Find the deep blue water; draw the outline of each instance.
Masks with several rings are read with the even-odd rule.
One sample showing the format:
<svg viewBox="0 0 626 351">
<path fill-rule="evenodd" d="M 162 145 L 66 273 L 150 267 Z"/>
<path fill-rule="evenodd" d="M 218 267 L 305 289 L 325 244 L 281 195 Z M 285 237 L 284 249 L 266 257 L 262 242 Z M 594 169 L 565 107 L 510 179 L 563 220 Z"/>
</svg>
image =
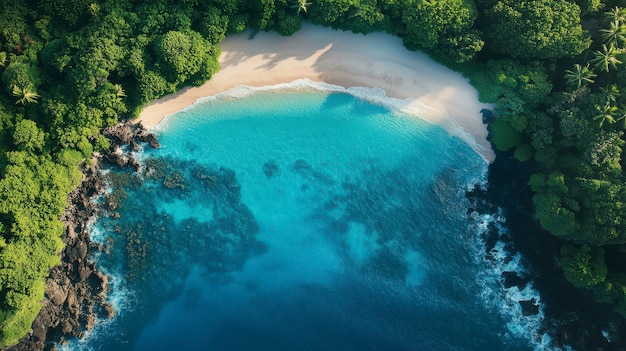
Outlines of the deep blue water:
<svg viewBox="0 0 626 351">
<path fill-rule="evenodd" d="M 144 174 L 112 169 L 109 173 L 111 191 L 108 201 L 101 201 L 104 213 L 93 227 L 93 237 L 106 245 L 107 252 L 96 257 L 101 267 L 114 277 L 110 297 L 118 309 L 116 318 L 102 323 L 82 341 L 70 343 L 69 348 L 103 350 L 360 350 L 532 350 L 525 323 L 508 305 L 494 269 L 481 255 L 480 224 L 466 215 L 469 204 L 464 194 L 473 184 L 485 181 L 487 165 L 470 147 L 441 128 L 342 93 L 263 91 L 244 97 L 211 99 L 168 118 L 160 127 L 159 138 L 163 148 L 143 152 Z"/>
</svg>

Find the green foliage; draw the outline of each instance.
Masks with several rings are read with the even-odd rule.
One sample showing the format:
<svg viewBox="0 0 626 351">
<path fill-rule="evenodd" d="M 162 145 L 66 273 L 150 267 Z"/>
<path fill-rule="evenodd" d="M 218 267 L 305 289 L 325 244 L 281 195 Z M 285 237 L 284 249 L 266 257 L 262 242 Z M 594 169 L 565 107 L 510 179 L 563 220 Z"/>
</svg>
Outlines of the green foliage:
<svg viewBox="0 0 626 351">
<path fill-rule="evenodd" d="M 532 148 L 530 145 L 526 144 L 518 144 L 515 151 L 514 156 L 517 160 L 522 162 L 527 161 L 532 158 Z"/>
<path fill-rule="evenodd" d="M 29 87 L 37 89 L 36 88 L 41 82 L 39 71 L 36 66 L 33 66 L 27 63 L 19 62 L 11 62 L 2 74 L 2 78 L 6 91 L 12 94 L 15 88 L 21 89 Z"/>
<path fill-rule="evenodd" d="M 34 22 L 34 26 L 37 31 L 37 34 L 46 42 L 50 40 L 52 36 L 51 31 L 52 30 L 51 19 L 50 17 L 45 16 Z"/>
<path fill-rule="evenodd" d="M 417 0 L 409 1 L 403 13 L 402 20 L 405 25 L 403 36 L 404 43 L 407 48 L 414 50 L 421 48 L 434 53 L 441 58 L 453 62 L 465 62 L 471 60 L 477 52 L 481 50 L 484 43 L 480 37 L 480 33 L 471 29 L 477 16 L 477 11 L 473 1 L 463 0 L 438 0 L 432 1 Z"/>
<path fill-rule="evenodd" d="M 529 137 L 531 142 L 532 147 L 536 150 L 542 150 L 551 145 L 553 140 L 554 129 L 553 124 L 553 120 L 543 113 L 536 112 L 529 115 L 526 117 L 527 126 L 524 131 L 527 137 Z"/>
<path fill-rule="evenodd" d="M 177 84 L 183 83 L 187 81 L 193 76 L 199 73 L 206 74 L 210 77 L 214 73 L 210 71 L 210 65 L 206 66 L 204 64 L 208 57 L 213 53 L 213 46 L 197 32 L 193 31 L 186 32 L 170 31 L 165 34 L 156 38 L 153 45 L 155 55 L 157 62 L 156 66 L 167 79 L 170 83 Z M 209 68 L 209 72 L 205 71 Z"/>
<path fill-rule="evenodd" d="M 301 18 L 297 16 L 288 15 L 278 24 L 277 31 L 282 35 L 289 36 L 300 30 L 301 26 Z"/>
<path fill-rule="evenodd" d="M 603 0 L 577 0 L 576 2 L 580 8 L 581 9 L 581 13 L 582 15 L 586 15 L 596 13 L 605 7 L 602 1 Z"/>
<path fill-rule="evenodd" d="M 268 28 L 276 24 L 272 1 L 260 1 L 254 6 L 241 1 L 218 0 L 208 3 L 159 1 L 110 1 L 96 2 L 79 0 L 37 1 L 8 0 L 0 2 L 0 72 L 4 89 L 0 89 L 0 243 L 0 347 L 14 343 L 26 333 L 40 308 L 44 292 L 44 282 L 50 268 L 59 263 L 58 254 L 62 247 L 63 226 L 58 219 L 66 205 L 67 194 L 79 183 L 81 175 L 78 168 L 93 151 L 108 148 L 108 140 L 100 135 L 99 130 L 115 123 L 119 118 L 138 113 L 142 105 L 188 84 L 201 84 L 218 70 L 219 43 L 227 32 L 242 32 L 249 22 L 251 8 L 259 6 L 253 15 L 264 14 Z M 289 19 L 281 27 L 286 31 L 297 31 L 300 19 Z M 289 5 L 280 1 L 276 3 L 284 14 Z"/>
<path fill-rule="evenodd" d="M 576 287 L 587 288 L 593 287 L 605 281 L 607 274 L 607 268 L 605 263 L 604 252 L 603 248 L 593 248 L 588 245 L 577 246 L 571 245 L 566 245 L 561 248 L 561 260 L 566 278 Z"/>
<path fill-rule="evenodd" d="M 64 207 L 67 194 L 80 179 L 79 166 L 93 151 L 108 148 L 108 142 L 98 131 L 115 123 L 119 118 L 136 116 L 145 104 L 190 84 L 199 86 L 218 70 L 219 43 L 229 33 L 240 33 L 249 27 L 290 35 L 300 29 L 302 20 L 361 33 L 383 30 L 401 36 L 407 48 L 424 50 L 439 60 L 463 69 L 480 92 L 481 101 L 494 103 L 497 117 L 491 128 L 496 149 L 513 150 L 517 160 L 533 162 L 539 172 L 530 179 L 538 219 L 543 226 L 561 239 L 581 245 L 564 248 L 563 262 L 569 279 L 592 290 L 599 301 L 615 303 L 626 316 L 626 280 L 612 266 L 603 271 L 603 245 L 626 244 L 626 205 L 622 162 L 623 134 L 626 123 L 625 71 L 626 13 L 620 6 L 603 13 L 601 0 L 218 0 L 202 1 L 140 0 L 100 1 L 78 0 L 0 1 L 0 68 L 4 89 L 0 89 L 0 327 L 0 347 L 12 343 L 27 332 L 43 295 L 43 282 L 49 268 L 58 262 L 62 229 L 58 218 Z M 589 35 L 581 27 L 580 16 L 602 26 Z M 552 90 L 567 87 L 567 94 Z M 590 37 L 597 41 L 589 50 Z M 581 54 L 573 60 L 561 60 Z"/>
<path fill-rule="evenodd" d="M 272 28 L 274 24 L 272 18 L 276 11 L 276 6 L 274 0 L 253 0 L 253 11 L 251 11 L 252 19 L 252 25 L 256 28 L 263 30 L 268 30 Z"/>
<path fill-rule="evenodd" d="M 40 58 L 42 63 L 44 67 L 48 69 L 49 73 L 52 73 L 50 69 L 51 68 L 55 69 L 58 73 L 64 72 L 66 67 L 70 64 L 71 58 L 69 54 L 70 52 L 67 41 L 62 39 L 54 39 L 47 43 L 44 47 L 41 52 Z"/>
<path fill-rule="evenodd" d="M 615 309 L 617 313 L 619 313 L 622 317 L 626 318 L 626 277 L 623 275 L 617 275 L 612 277 L 611 282 L 607 282 L 613 289 L 610 290 L 610 292 L 615 292 L 616 300 L 616 305 Z"/>
<path fill-rule="evenodd" d="M 555 236 L 563 238 L 571 234 L 573 231 L 578 229 L 574 212 L 566 207 L 561 198 L 557 195 L 549 193 L 539 193 L 532 198 L 536 206 L 536 215 L 541 225 Z"/>
<path fill-rule="evenodd" d="M 531 58 L 554 59 L 565 57 L 571 57 L 579 54 L 589 47 L 590 41 L 587 34 L 583 31 L 580 20 L 580 7 L 566 0 L 539 0 L 527 1 L 501 0 L 486 12 L 487 18 L 490 24 L 488 34 L 495 50 L 519 58 Z"/>
<path fill-rule="evenodd" d="M 326 25 L 331 25 L 336 28 L 340 28 L 345 16 L 346 16 L 351 7 L 358 4 L 358 0 L 316 0 L 315 6 L 311 8 L 308 12 L 311 16 L 314 22 Z"/>
<path fill-rule="evenodd" d="M 624 200 L 624 192 L 622 184 L 617 184 L 606 180 L 578 178 L 574 184 L 573 191 L 577 198 L 583 210 L 580 216 L 581 230 L 576 232 L 571 233 L 571 239 L 579 243 L 587 243 L 595 245 L 614 244 L 621 244 L 626 243 L 626 235 L 624 235 L 624 224 L 622 220 L 624 213 L 623 198 Z"/>
<path fill-rule="evenodd" d="M 5 300 L 8 307 L 0 309 L 0 345 L 11 345 L 17 343 L 24 335 L 30 331 L 32 322 L 43 306 L 38 302 L 43 298 L 44 292 L 43 280 L 33 281 L 35 285 L 31 288 L 32 295 L 23 294 L 13 291 L 7 293 Z M 25 256 L 26 252 L 21 255 Z"/>
<path fill-rule="evenodd" d="M 101 86 L 107 81 L 110 74 L 124 57 L 123 49 L 112 38 L 100 37 L 89 37 L 94 41 L 86 46 L 84 42 L 79 44 L 82 38 L 81 37 L 71 38 L 70 46 L 79 52 L 76 59 L 71 63 L 72 69 L 68 71 L 68 78 L 72 87 L 74 87 L 77 96 L 84 97 L 95 92 Z"/>
<path fill-rule="evenodd" d="M 594 286 L 593 285 L 592 289 L 595 298 L 597 302 L 602 303 L 613 303 L 622 295 L 623 297 L 624 291 L 620 292 L 620 286 L 606 280 Z"/>
<path fill-rule="evenodd" d="M 575 286 L 592 291 L 597 301 L 614 304 L 618 312 L 626 316 L 626 281 L 622 267 L 612 266 L 610 262 L 622 260 L 624 252 L 615 250 L 612 246 L 626 244 L 626 224 L 623 220 L 626 216 L 626 192 L 622 167 L 624 141 L 622 132 L 626 118 L 624 107 L 625 100 L 620 93 L 624 90 L 623 45 L 623 24 L 626 19 L 626 13 L 620 8 L 615 8 L 604 14 L 604 26 L 593 35 L 601 41 L 576 60 L 581 64 L 575 64 L 571 70 L 564 70 L 566 93 L 559 93 L 546 100 L 550 104 L 539 114 L 531 114 L 523 138 L 530 138 L 543 173 L 532 177 L 529 183 L 535 193 L 536 215 L 543 227 L 556 236 L 575 245 L 569 244 L 564 246 L 561 252 L 564 274 Z M 555 178 L 549 183 L 547 174 L 561 174 L 563 179 Z M 611 252 L 613 260 L 605 259 L 605 252 Z M 601 23 L 599 13 L 594 19 Z"/>
<path fill-rule="evenodd" d="M 534 192 L 537 192 L 544 189 L 546 185 L 546 177 L 545 175 L 540 173 L 536 173 L 531 176 L 528 184 Z"/>
<path fill-rule="evenodd" d="M 594 51 L 594 57 L 591 61 L 594 65 L 597 70 L 607 72 L 617 69 L 617 66 L 623 63 L 617 56 L 622 52 L 613 45 L 609 45 L 607 48 L 607 45 L 603 44 L 601 50 Z"/>
<path fill-rule="evenodd" d="M 39 6 L 44 14 L 58 21 L 60 25 L 65 25 L 69 27 L 75 27 L 78 23 L 89 15 L 89 6 L 92 2 L 92 0 L 39 0 Z"/>
<path fill-rule="evenodd" d="M 246 28 L 248 24 L 249 19 L 249 15 L 246 13 L 239 13 L 241 14 L 236 14 L 230 17 L 230 19 L 228 25 L 227 33 L 231 33 L 235 34 L 242 33 Z"/>
<path fill-rule="evenodd" d="M 511 124 L 504 119 L 498 119 L 491 124 L 491 130 L 493 134 L 491 141 L 498 151 L 508 151 L 519 143 L 521 138 L 521 134 L 512 127 Z"/>
<path fill-rule="evenodd" d="M 30 86 L 26 86 L 21 88 L 16 85 L 13 86 L 12 95 L 17 98 L 16 104 L 21 104 L 25 106 L 28 103 L 36 103 L 40 97 L 34 89 Z"/>
<path fill-rule="evenodd" d="M 172 93 L 174 91 L 174 87 L 163 77 L 152 71 L 147 71 L 139 77 L 138 82 L 139 89 L 142 95 L 141 98 L 141 103 L 143 104 L 158 98 L 168 93 Z"/>
<path fill-rule="evenodd" d="M 14 144 L 18 150 L 30 152 L 41 151 L 44 145 L 44 132 L 37 127 L 36 123 L 30 120 L 25 119 L 17 122 L 13 136 Z"/>
<path fill-rule="evenodd" d="M 199 31 L 211 44 L 217 44 L 222 41 L 225 37 L 228 26 L 229 19 L 228 16 L 222 14 L 221 10 L 214 6 L 209 6 L 202 18 Z"/>
<path fill-rule="evenodd" d="M 313 22 L 328 26 L 345 30 L 350 30 L 356 33 L 369 33 L 377 30 L 388 29 L 391 27 L 390 22 L 392 19 L 385 16 L 382 11 L 380 4 L 374 0 L 315 0 L 306 8 L 308 9 L 305 17 L 310 18 Z M 400 20 L 399 17 L 394 20 Z"/>
<path fill-rule="evenodd" d="M 609 23 L 609 27 L 599 31 L 602 33 L 602 38 L 607 45 L 619 48 L 623 47 L 623 46 L 626 41 L 626 26 L 618 21 L 614 21 Z"/>
<path fill-rule="evenodd" d="M 614 23 L 619 25 L 622 24 L 626 23 L 626 10 L 622 7 L 616 6 L 604 13 L 604 20 L 609 23 Z"/>
<path fill-rule="evenodd" d="M 307 13 L 308 9 L 309 6 L 313 4 L 313 3 L 306 0 L 296 0 L 291 7 L 292 8 L 296 9 L 297 16 L 303 13 Z"/>
<path fill-rule="evenodd" d="M 620 163 L 624 141 L 621 139 L 622 133 L 618 132 L 606 132 L 602 131 L 587 139 L 590 143 L 587 148 L 584 148 L 580 154 L 581 158 L 588 164 L 593 167 L 595 172 L 608 180 L 614 180 L 621 175 L 622 171 Z"/>
<path fill-rule="evenodd" d="M 579 64 L 574 64 L 574 70 L 566 70 L 565 78 L 568 84 L 577 88 L 575 89 L 580 89 L 584 85 L 594 83 L 594 79 L 597 75 L 589 68 L 589 64 L 583 67 Z"/>
<path fill-rule="evenodd" d="M 58 219 L 66 205 L 66 198 L 72 188 L 76 186 L 81 177 L 75 163 L 70 166 L 58 164 L 44 157 L 29 156 L 20 152 L 12 152 L 16 157 L 9 157 L 10 164 L 4 169 L 4 176 L 0 181 L 0 218 L 13 218 L 12 225 L 1 233 L 3 246 L 0 252 L 0 295 L 5 297 L 0 305 L 0 345 L 7 345 L 15 342 L 29 330 L 33 319 L 41 308 L 40 301 L 44 294 L 44 279 L 52 266 L 59 264 L 59 258 L 57 254 L 62 248 L 61 236 L 64 228 Z M 16 128 L 31 130 L 25 134 L 32 134 L 32 128 L 37 128 L 30 123 L 21 121 Z"/>
<path fill-rule="evenodd" d="M 545 69 L 539 62 L 529 62 L 523 63 L 508 59 L 504 60 L 491 60 L 485 65 L 475 69 L 469 73 L 471 83 L 478 88 L 481 102 L 498 103 L 498 108 L 508 114 L 515 114 L 520 113 L 525 110 L 525 106 L 534 106 L 543 102 L 551 91 L 552 87 Z"/>
<path fill-rule="evenodd" d="M 24 1 L 20 0 L 5 0 L 0 3 L 0 42 L 4 43 L 9 52 L 21 53 L 22 47 L 21 35 L 27 31 L 28 25 L 26 16 L 28 15 L 29 11 Z"/>
<path fill-rule="evenodd" d="M 536 194 L 533 198 L 536 208 L 536 214 L 542 226 L 555 235 L 561 237 L 569 235 L 578 229 L 578 225 L 575 219 L 575 214 L 580 208 L 577 202 L 570 197 L 568 185 L 566 183 L 564 175 L 559 173 L 552 173 L 546 176 L 542 174 L 536 174 L 532 176 L 529 182 L 530 187 Z"/>
</svg>

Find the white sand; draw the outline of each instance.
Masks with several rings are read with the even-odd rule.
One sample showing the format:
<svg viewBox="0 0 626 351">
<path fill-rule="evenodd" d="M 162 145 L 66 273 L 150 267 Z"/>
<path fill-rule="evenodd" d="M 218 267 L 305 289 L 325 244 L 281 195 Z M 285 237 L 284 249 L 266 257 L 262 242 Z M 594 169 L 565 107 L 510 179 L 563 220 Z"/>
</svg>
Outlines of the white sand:
<svg viewBox="0 0 626 351">
<path fill-rule="evenodd" d="M 260 32 L 251 41 L 248 34 L 230 36 L 222 42 L 221 69 L 210 81 L 200 87 L 187 88 L 176 94 L 159 99 L 144 108 L 138 119 L 145 127 L 153 127 L 166 116 L 179 111 L 192 104 L 199 98 L 215 95 L 241 85 L 257 87 L 288 83 L 298 79 L 306 78 L 316 82 L 324 82 L 345 87 L 378 87 L 383 89 L 390 98 L 406 99 L 404 111 L 418 111 L 420 117 L 432 123 L 440 124 L 451 133 L 460 137 L 467 142 L 487 161 L 492 161 L 495 156 L 487 139 L 487 130 L 482 121 L 481 109 L 492 107 L 478 102 L 478 93 L 461 74 L 454 72 L 430 59 L 427 55 L 419 52 L 410 52 L 404 48 L 400 39 L 384 33 L 373 33 L 366 36 L 306 24 L 299 32 L 290 37 L 283 37 L 275 33 Z"/>
</svg>

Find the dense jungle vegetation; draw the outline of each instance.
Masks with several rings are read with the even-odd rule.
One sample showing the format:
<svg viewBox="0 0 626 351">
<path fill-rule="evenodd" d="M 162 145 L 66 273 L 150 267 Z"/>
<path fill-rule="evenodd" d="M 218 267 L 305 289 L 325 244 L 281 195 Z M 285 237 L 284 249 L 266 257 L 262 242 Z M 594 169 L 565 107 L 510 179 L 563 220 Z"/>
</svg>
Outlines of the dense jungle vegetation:
<svg viewBox="0 0 626 351">
<path fill-rule="evenodd" d="M 467 75 L 480 92 L 482 101 L 496 103 L 493 144 L 501 151 L 508 151 L 537 171 L 528 181 L 533 192 L 537 218 L 545 229 L 562 240 L 561 260 L 565 277 L 577 288 L 589 289 L 599 302 L 614 304 L 619 312 L 626 316 L 626 206 L 622 153 L 626 120 L 626 12 L 616 0 L 112 0 L 2 0 L 0 8 L 0 347 L 15 343 L 28 331 L 41 306 L 48 270 L 58 263 L 64 229 L 59 219 L 67 203 L 67 195 L 81 180 L 80 166 L 89 161 L 91 153 L 109 146 L 99 130 L 116 123 L 120 117 L 135 118 L 146 103 L 188 85 L 201 85 L 218 70 L 219 42 L 227 35 L 249 29 L 294 34 L 303 21 L 361 33 L 384 31 L 401 37 L 409 50 L 419 49 Z"/>
</svg>

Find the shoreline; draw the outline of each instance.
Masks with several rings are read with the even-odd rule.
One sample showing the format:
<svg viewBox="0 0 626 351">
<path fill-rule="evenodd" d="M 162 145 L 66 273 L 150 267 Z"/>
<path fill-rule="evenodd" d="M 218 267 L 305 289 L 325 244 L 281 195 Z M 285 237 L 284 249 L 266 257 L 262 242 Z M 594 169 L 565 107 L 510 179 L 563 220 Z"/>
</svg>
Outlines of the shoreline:
<svg viewBox="0 0 626 351">
<path fill-rule="evenodd" d="M 127 121 L 120 121 L 114 126 L 106 129 L 102 132 L 111 142 L 110 149 L 92 155 L 93 163 L 81 169 L 83 177 L 80 183 L 68 196 L 68 206 L 61 218 L 66 230 L 63 238 L 65 246 L 61 253 L 61 264 L 52 268 L 46 282 L 45 297 L 42 301 L 42 308 L 33 322 L 30 332 L 21 338 L 17 344 L 1 349 L 1 351 L 55 350 L 60 346 L 66 345 L 70 339 L 81 338 L 101 321 L 113 318 L 116 312 L 114 307 L 108 300 L 109 276 L 99 269 L 97 261 L 90 260 L 96 252 L 105 252 L 105 247 L 91 239 L 90 224 L 101 213 L 93 199 L 105 193 L 106 187 L 106 180 L 102 173 L 102 165 L 107 164 L 133 168 L 136 172 L 140 166 L 129 151 L 137 150 L 141 142 L 153 148 L 159 147 L 156 137 L 140 126 Z M 129 152 L 119 152 L 124 147 L 128 147 Z"/>
<path fill-rule="evenodd" d="M 108 276 L 99 270 L 97 263 L 89 259 L 94 252 L 102 251 L 101 245 L 92 241 L 88 228 L 90 222 L 97 214 L 96 205 L 91 200 L 104 191 L 105 184 L 99 169 L 99 157 L 93 156 L 94 163 L 82 169 L 83 178 L 80 183 L 68 196 L 68 206 L 61 218 L 66 230 L 63 239 L 65 246 L 61 253 L 61 263 L 51 269 L 45 284 L 45 297 L 42 301 L 42 308 L 33 322 L 29 333 L 22 337 L 18 343 L 1 350 L 11 351 L 56 350 L 57 346 L 65 344 L 69 338 L 81 337 L 95 326 L 98 320 L 112 318 L 116 312 L 107 300 L 108 284 Z"/>
<path fill-rule="evenodd" d="M 378 88 L 385 92 L 386 97 L 402 100 L 402 111 L 415 115 L 431 123 L 440 125 L 451 134 L 459 137 L 466 142 L 490 164 L 496 157 L 487 138 L 488 132 L 482 120 L 481 110 L 492 106 L 478 102 L 478 93 L 461 74 L 453 71 L 429 58 L 425 53 L 408 51 L 402 44 L 401 39 L 385 33 L 371 33 L 366 36 L 305 24 L 301 30 L 290 37 L 284 37 L 272 32 L 262 32 L 249 39 L 247 33 L 229 36 L 221 43 L 222 53 L 219 59 L 221 68 L 208 82 L 199 87 L 188 87 L 177 93 L 163 97 L 146 106 L 135 121 L 147 128 L 153 128 L 165 117 L 180 111 L 195 103 L 199 99 L 220 94 L 241 86 L 255 88 L 289 84 L 303 79 L 311 81 L 311 86 L 328 84 L 349 90 L 356 88 Z"/>
<path fill-rule="evenodd" d="M 531 195 L 525 192 L 526 182 L 532 171 L 522 163 L 516 161 L 510 152 L 504 153 L 498 152 L 495 161 L 489 165 L 488 189 L 480 196 L 490 205 L 501 209 L 506 219 L 506 227 L 510 238 L 505 244 L 511 252 L 521 254 L 528 271 L 523 283 L 532 283 L 541 296 L 541 302 L 544 306 L 544 316 L 542 330 L 552 337 L 552 347 L 558 349 L 591 350 L 626 350 L 626 338 L 622 336 L 626 321 L 609 306 L 594 302 L 587 292 L 574 289 L 564 276 L 561 268 L 554 258 L 559 255 L 560 245 L 558 239 L 545 231 L 534 217 L 534 213 Z M 512 194 L 527 194 L 515 198 Z M 568 294 L 562 294 L 567 290 Z"/>
</svg>

